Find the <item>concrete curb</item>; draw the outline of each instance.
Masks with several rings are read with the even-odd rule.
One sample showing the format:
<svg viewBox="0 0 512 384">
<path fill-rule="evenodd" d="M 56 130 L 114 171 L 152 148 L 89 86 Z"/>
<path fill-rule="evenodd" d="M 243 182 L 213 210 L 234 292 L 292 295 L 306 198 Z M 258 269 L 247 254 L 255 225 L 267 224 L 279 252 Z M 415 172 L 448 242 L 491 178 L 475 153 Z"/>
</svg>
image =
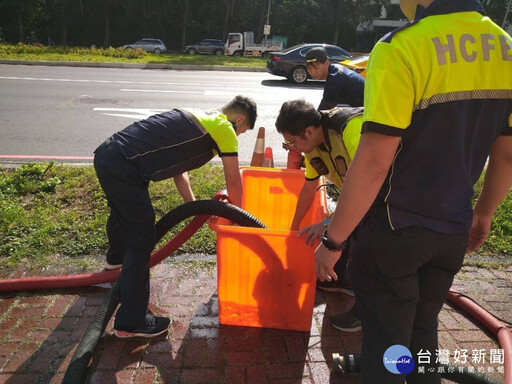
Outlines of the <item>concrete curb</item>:
<svg viewBox="0 0 512 384">
<path fill-rule="evenodd" d="M 259 72 L 266 72 L 266 68 L 252 67 L 221 66 L 213 65 L 182 65 L 174 64 L 152 63 L 119 63 L 97 62 L 81 62 L 59 61 L 36 61 L 0 59 L 0 64 L 17 65 L 51 66 L 85 67 L 108 68 L 119 68 L 142 69 L 158 69 L 181 70 L 203 70 L 216 71 Z"/>
</svg>

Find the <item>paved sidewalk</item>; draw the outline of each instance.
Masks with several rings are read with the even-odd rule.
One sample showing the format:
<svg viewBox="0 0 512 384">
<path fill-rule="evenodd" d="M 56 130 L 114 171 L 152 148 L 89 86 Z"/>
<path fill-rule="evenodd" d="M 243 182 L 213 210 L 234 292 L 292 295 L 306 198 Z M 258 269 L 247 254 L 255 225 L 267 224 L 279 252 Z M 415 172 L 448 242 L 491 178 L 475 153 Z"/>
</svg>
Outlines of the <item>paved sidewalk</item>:
<svg viewBox="0 0 512 384">
<path fill-rule="evenodd" d="M 119 383 L 172 383 L 294 384 L 359 383 L 358 376 L 344 376 L 331 372 L 332 353 L 359 353 L 361 332 L 349 334 L 336 331 L 328 323 L 329 316 L 352 306 L 353 298 L 337 293 L 327 293 L 317 290 L 311 333 L 220 325 L 217 317 L 216 266 L 213 257 L 200 261 L 176 258 L 152 268 L 152 308 L 156 313 L 169 314 L 173 319 L 173 325 L 167 337 L 147 342 L 143 340 L 121 341 L 110 335 L 102 338 L 89 368 L 88 383 L 100 384 Z M 61 383 L 62 379 L 77 345 L 108 290 L 100 286 L 74 289 L 0 294 L 0 384 Z M 445 304 L 440 316 L 440 347 L 450 351 L 452 362 L 455 352 L 467 349 L 470 362 L 473 349 L 486 352 L 486 362 L 472 363 L 476 371 L 482 371 L 503 383 L 503 365 L 489 361 L 491 350 L 499 349 L 496 339 L 455 308 Z M 512 321 L 512 266 L 503 271 L 465 267 L 457 277 L 452 289 L 468 295 L 499 317 Z M 112 320 L 106 330 L 111 332 Z"/>
</svg>

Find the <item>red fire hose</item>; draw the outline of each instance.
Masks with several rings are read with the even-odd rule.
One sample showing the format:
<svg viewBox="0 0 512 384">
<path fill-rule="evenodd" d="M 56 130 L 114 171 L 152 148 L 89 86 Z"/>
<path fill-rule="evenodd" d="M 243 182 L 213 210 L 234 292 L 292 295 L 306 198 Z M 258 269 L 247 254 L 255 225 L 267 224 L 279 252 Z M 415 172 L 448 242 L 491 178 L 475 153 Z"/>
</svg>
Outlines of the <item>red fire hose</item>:
<svg viewBox="0 0 512 384">
<path fill-rule="evenodd" d="M 12 279 L 0 280 L 0 292 L 28 290 L 63 288 L 87 286 L 115 281 L 118 277 L 120 273 L 120 269 L 77 275 L 32 278 Z M 174 237 L 161 248 L 154 252 L 151 256 L 150 263 L 150 267 L 154 266 L 171 254 L 183 244 L 208 220 L 209 216 L 196 216 Z"/>
<path fill-rule="evenodd" d="M 116 281 L 120 273 L 120 269 L 115 270 L 78 275 L 47 277 L 12 279 L 0 280 L 0 292 L 45 289 L 80 287 Z M 186 242 L 208 219 L 210 215 L 200 215 L 193 218 L 185 227 L 163 246 L 151 255 L 150 268 L 159 263 Z M 222 201 L 227 201 L 228 199 L 224 191 L 220 191 L 211 200 Z"/>
<path fill-rule="evenodd" d="M 499 320 L 483 308 L 467 297 L 459 293 L 451 291 L 447 295 L 447 300 L 451 302 L 467 313 L 478 322 L 497 337 L 500 346 L 504 351 L 504 363 L 505 379 L 504 384 L 512 384 L 512 333 L 503 322 Z"/>
</svg>

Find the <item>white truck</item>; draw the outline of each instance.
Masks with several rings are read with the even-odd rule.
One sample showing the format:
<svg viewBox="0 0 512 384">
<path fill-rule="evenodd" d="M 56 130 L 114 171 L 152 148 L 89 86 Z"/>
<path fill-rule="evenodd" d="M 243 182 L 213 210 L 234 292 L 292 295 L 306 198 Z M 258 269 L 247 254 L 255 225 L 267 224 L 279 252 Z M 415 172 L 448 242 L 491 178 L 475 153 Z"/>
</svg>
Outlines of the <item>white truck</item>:
<svg viewBox="0 0 512 384">
<path fill-rule="evenodd" d="M 254 32 L 250 31 L 242 33 L 229 33 L 225 48 L 226 46 L 225 54 L 235 56 L 266 56 L 269 52 L 282 51 L 283 47 L 283 41 L 279 39 L 265 39 L 259 44 L 254 42 Z"/>
</svg>

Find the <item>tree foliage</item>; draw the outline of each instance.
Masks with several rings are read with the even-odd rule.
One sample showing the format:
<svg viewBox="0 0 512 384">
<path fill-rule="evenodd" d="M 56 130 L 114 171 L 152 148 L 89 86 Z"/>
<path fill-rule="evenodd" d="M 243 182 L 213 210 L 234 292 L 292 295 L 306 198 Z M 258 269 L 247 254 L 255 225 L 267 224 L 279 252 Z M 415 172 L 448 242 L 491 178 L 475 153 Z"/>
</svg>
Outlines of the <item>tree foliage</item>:
<svg viewBox="0 0 512 384">
<path fill-rule="evenodd" d="M 225 40 L 229 32 L 254 31 L 258 40 L 263 36 L 263 27 L 267 20 L 267 12 L 270 3 L 269 21 L 272 35 L 287 36 L 289 46 L 301 42 L 318 42 L 333 43 L 350 50 L 355 46 L 356 28 L 359 23 L 379 16 L 382 3 L 389 8 L 389 0 L 179 0 L 0 0 L 0 25 L 7 41 L 14 43 L 26 41 L 30 31 L 34 31 L 40 42 L 47 45 L 48 35 L 57 45 L 117 47 L 147 37 L 161 38 L 171 50 L 180 50 L 186 44 L 195 42 L 202 38 L 215 38 Z M 490 17 L 501 26 L 509 0 L 483 0 Z M 396 4 L 391 14 L 397 15 Z"/>
</svg>

